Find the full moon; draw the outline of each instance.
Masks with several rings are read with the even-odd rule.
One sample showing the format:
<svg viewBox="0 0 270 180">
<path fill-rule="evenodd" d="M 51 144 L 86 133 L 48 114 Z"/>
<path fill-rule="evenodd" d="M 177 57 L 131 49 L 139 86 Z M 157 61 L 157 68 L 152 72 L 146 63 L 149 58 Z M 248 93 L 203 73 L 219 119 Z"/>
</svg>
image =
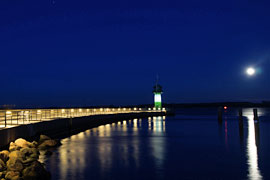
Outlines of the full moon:
<svg viewBox="0 0 270 180">
<path fill-rule="evenodd" d="M 248 69 L 247 67 L 246 73 L 250 76 L 254 75 L 255 73 L 255 69 L 251 67 L 249 67 Z"/>
</svg>

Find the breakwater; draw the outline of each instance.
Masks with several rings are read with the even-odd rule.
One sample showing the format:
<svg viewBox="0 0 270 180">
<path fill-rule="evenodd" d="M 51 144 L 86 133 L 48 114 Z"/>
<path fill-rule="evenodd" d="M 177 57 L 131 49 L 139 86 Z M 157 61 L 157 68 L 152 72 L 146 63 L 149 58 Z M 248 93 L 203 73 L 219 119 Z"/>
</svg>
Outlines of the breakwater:
<svg viewBox="0 0 270 180">
<path fill-rule="evenodd" d="M 72 117 L 72 116 L 65 118 L 46 121 L 42 121 L 34 123 L 20 125 L 9 128 L 5 128 L 0 130 L 0 135 L 1 139 L 0 143 L 0 147 L 6 147 L 10 142 L 14 141 L 19 138 L 30 139 L 40 135 L 41 134 L 46 134 L 54 138 L 57 137 L 64 137 L 90 128 L 99 126 L 99 125 L 112 123 L 129 119 L 141 118 L 157 116 L 163 116 L 167 115 L 167 111 L 138 111 L 134 112 L 130 112 L 113 114 L 99 114 L 87 116 L 77 117 Z"/>
</svg>

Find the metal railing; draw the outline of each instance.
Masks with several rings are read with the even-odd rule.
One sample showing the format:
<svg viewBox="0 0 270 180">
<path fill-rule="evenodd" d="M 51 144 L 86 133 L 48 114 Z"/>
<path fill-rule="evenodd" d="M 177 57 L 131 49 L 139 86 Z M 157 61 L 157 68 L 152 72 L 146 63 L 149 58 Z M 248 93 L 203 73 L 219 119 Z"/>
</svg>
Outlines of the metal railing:
<svg viewBox="0 0 270 180">
<path fill-rule="evenodd" d="M 70 118 L 87 116 L 96 115 L 108 114 L 127 113 L 151 112 L 167 111 L 166 110 L 165 108 L 161 109 L 150 108 L 146 109 L 142 108 L 101 108 L 95 109 L 79 108 L 75 108 L 73 109 L 28 109 L 6 110 L 0 110 L 0 128 L 4 128 L 16 126 L 18 125 L 34 123 L 42 121 L 46 121 L 63 118 Z"/>
</svg>

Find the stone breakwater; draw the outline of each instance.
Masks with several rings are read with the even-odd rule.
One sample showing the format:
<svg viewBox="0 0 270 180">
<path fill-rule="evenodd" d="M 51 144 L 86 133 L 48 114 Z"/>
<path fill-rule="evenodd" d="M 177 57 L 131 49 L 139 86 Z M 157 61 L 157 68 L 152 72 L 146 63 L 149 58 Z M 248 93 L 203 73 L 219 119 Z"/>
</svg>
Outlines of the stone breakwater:
<svg viewBox="0 0 270 180">
<path fill-rule="evenodd" d="M 8 150 L 4 150 L 0 152 L 0 180 L 6 180 L 4 179 L 11 180 L 48 180 L 51 176 L 49 172 L 45 169 L 45 165 L 39 161 L 39 155 L 48 155 L 52 154 L 50 148 L 60 145 L 60 143 L 58 140 L 54 140 L 49 137 L 44 135 L 40 135 L 40 137 L 38 141 L 29 142 L 24 139 L 20 138 L 10 143 Z"/>
</svg>

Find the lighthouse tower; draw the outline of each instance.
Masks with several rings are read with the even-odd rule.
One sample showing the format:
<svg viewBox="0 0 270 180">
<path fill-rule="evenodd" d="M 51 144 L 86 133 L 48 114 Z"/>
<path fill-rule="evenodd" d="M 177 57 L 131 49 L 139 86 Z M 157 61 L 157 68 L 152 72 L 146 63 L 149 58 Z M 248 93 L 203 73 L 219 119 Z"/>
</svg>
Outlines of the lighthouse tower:
<svg viewBox="0 0 270 180">
<path fill-rule="evenodd" d="M 154 87 L 153 93 L 154 95 L 154 104 L 156 109 L 161 109 L 162 107 L 162 101 L 161 94 L 163 93 L 162 86 L 157 83 L 156 84 Z"/>
</svg>

